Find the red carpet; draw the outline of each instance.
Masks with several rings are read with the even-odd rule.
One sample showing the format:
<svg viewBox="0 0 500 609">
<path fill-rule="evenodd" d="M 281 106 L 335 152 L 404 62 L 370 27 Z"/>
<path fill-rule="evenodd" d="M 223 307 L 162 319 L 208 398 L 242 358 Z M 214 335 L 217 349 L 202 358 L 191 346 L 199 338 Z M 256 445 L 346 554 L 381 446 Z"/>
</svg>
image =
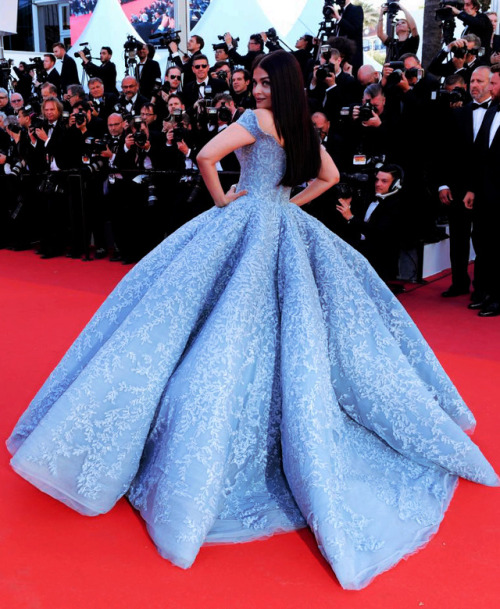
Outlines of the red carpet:
<svg viewBox="0 0 500 609">
<path fill-rule="evenodd" d="M 203 548 L 191 570 L 183 571 L 159 557 L 140 519 L 124 499 L 108 514 L 94 519 L 82 517 L 32 487 L 10 470 L 6 448 L 1 449 L 0 480 L 3 496 L 0 506 L 0 606 L 11 609 L 299 609 L 320 608 L 365 609 L 406 609 L 423 607 L 429 609 L 497 609 L 500 597 L 498 550 L 500 546 L 500 491 L 461 481 L 441 528 L 427 548 L 378 578 L 366 589 L 357 593 L 343 591 L 317 549 L 308 530 L 247 544 Z M 105 260 L 86 263 L 67 259 L 41 260 L 31 252 L 16 253 L 0 251 L 0 299 L 3 311 L 0 318 L 2 399 L 1 437 L 5 439 L 28 402 L 92 314 L 127 269 Z M 465 308 L 467 297 L 445 301 L 438 294 L 449 285 L 448 277 L 404 295 L 402 301 L 425 335 L 475 414 L 479 425 L 474 437 L 499 472 L 500 452 L 498 437 L 500 429 L 500 318 L 482 319 Z"/>
</svg>

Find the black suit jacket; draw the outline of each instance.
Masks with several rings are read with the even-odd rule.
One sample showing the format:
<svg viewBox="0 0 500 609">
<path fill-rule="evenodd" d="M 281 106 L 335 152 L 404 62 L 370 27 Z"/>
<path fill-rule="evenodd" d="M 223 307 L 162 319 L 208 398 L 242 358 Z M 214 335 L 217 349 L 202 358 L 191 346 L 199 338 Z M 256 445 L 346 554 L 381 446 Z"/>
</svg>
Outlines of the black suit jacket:
<svg viewBox="0 0 500 609">
<path fill-rule="evenodd" d="M 183 97 L 186 108 L 190 109 L 199 98 L 199 90 L 197 85 L 195 81 L 194 81 L 187 84 L 183 89 Z M 219 79 L 215 79 L 210 77 L 209 76 L 207 85 L 212 87 L 212 97 L 218 93 L 223 92 L 226 88 L 226 84 Z"/>
<path fill-rule="evenodd" d="M 80 84 L 80 81 L 76 64 L 73 58 L 66 53 L 62 61 L 62 67 L 60 75 L 60 90 L 62 95 L 64 95 L 68 86 L 74 84 Z"/>
<path fill-rule="evenodd" d="M 156 79 L 161 79 L 161 70 L 158 62 L 148 58 L 141 68 L 139 63 L 136 67 L 136 78 L 139 83 L 139 90 L 142 95 L 149 99 L 151 99 L 153 87 L 154 87 Z"/>
<path fill-rule="evenodd" d="M 116 66 L 113 62 L 109 61 L 98 66 L 91 62 L 84 63 L 83 68 L 89 77 L 99 77 L 103 81 L 105 92 L 118 93 L 116 86 L 117 73 Z"/>
<path fill-rule="evenodd" d="M 498 128 L 490 146 L 489 141 L 492 124 L 500 107 L 500 103 L 497 101 L 491 104 L 485 115 L 472 149 L 473 169 L 469 172 L 468 189 L 476 194 L 476 199 L 474 203 L 474 212 L 484 217 L 485 213 L 493 222 L 498 222 L 500 218 L 500 175 L 498 170 L 500 157 L 500 128 Z"/>
<path fill-rule="evenodd" d="M 341 19 L 339 23 L 339 35 L 347 37 L 356 44 L 356 50 L 351 62 L 354 69 L 354 73 L 356 73 L 358 68 L 363 64 L 363 27 L 364 15 L 362 7 L 350 3 L 344 8 Z"/>
</svg>

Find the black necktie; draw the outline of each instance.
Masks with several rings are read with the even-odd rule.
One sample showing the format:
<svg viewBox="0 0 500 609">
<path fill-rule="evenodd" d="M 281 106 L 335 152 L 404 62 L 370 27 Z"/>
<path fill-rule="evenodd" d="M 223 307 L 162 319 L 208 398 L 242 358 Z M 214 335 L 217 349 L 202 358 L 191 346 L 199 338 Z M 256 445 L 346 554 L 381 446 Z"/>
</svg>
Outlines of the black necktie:
<svg viewBox="0 0 500 609">
<path fill-rule="evenodd" d="M 472 102 L 472 109 L 473 111 L 479 108 L 489 109 L 489 102 L 485 102 L 481 103 Z"/>
</svg>

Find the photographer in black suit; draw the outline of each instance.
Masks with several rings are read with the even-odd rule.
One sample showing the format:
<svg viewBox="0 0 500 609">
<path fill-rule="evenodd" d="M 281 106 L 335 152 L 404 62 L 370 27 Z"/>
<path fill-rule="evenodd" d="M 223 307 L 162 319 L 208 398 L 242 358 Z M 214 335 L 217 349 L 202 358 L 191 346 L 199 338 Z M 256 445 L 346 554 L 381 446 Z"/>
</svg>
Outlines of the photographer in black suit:
<svg viewBox="0 0 500 609">
<path fill-rule="evenodd" d="M 140 114 L 140 111 L 144 104 L 150 101 L 139 93 L 139 83 L 133 76 L 126 76 L 122 81 L 121 88 L 122 86 L 122 94 L 119 96 L 117 104 L 125 111 L 136 116 Z"/>
<path fill-rule="evenodd" d="M 83 62 L 83 68 L 89 77 L 98 77 L 103 81 L 105 92 L 118 93 L 116 86 L 117 73 L 116 66 L 111 60 L 112 56 L 112 51 L 110 47 L 101 47 L 100 56 L 101 65 L 98 66 L 85 56 L 84 51 L 79 51 L 78 53 Z"/>
<path fill-rule="evenodd" d="M 248 47 L 248 51 L 246 55 L 242 56 L 237 52 L 233 38 L 229 32 L 224 34 L 224 40 L 228 49 L 228 55 L 235 65 L 242 65 L 251 73 L 252 65 L 256 57 L 264 52 L 264 40 L 259 33 L 251 35 L 247 46 Z"/>
<path fill-rule="evenodd" d="M 467 173 L 468 177 L 467 192 L 464 198 L 464 204 L 469 209 L 473 209 L 474 237 L 476 256 L 474 279 L 475 290 L 470 308 L 479 309 L 479 317 L 490 317 L 500 315 L 500 249 L 498 245 L 498 228 L 500 224 L 500 182 L 498 169 L 499 165 L 500 149 L 500 64 L 491 67 L 490 91 L 492 102 L 484 117 L 473 147 L 471 156 L 472 162 L 471 170 Z"/>
<path fill-rule="evenodd" d="M 486 14 L 481 12 L 481 6 L 479 0 L 465 0 L 463 12 L 455 7 L 449 7 L 454 15 L 464 23 L 465 27 L 461 35 L 463 37 L 468 34 L 474 34 L 481 39 L 481 46 L 485 48 L 487 54 L 489 54 L 493 27 L 490 20 Z"/>
<path fill-rule="evenodd" d="M 192 108 L 195 102 L 206 97 L 206 88 L 211 86 L 212 92 L 212 96 L 223 91 L 227 88 L 227 84 L 221 80 L 212 78 L 208 76 L 209 70 L 209 65 L 208 58 L 202 54 L 198 54 L 192 64 L 192 68 L 195 80 L 187 84 L 183 89 L 183 96 L 185 105 L 188 110 Z"/>
<path fill-rule="evenodd" d="M 446 155 L 436 161 L 436 170 L 440 202 L 447 207 L 449 222 L 450 244 L 450 258 L 452 274 L 452 285 L 441 295 L 445 297 L 455 297 L 469 292 L 470 280 L 468 273 L 472 219 L 472 210 L 466 208 L 463 204 L 467 183 L 469 179 L 468 174 L 452 155 Z M 489 88 L 490 80 L 490 68 L 482 65 L 473 72 L 470 85 L 470 91 L 473 101 L 460 108 L 451 111 L 448 124 L 442 127 L 440 142 L 445 141 L 451 150 L 471 150 L 491 101 Z"/>
<path fill-rule="evenodd" d="M 161 70 L 157 61 L 149 57 L 151 54 L 151 50 L 149 44 L 143 44 L 138 50 L 138 56 L 140 60 L 135 69 L 136 74 L 136 78 L 139 83 L 139 93 L 150 100 L 152 95 L 153 88 L 157 80 L 161 81 Z"/>
<path fill-rule="evenodd" d="M 353 74 L 355 75 L 358 69 L 363 63 L 363 26 L 364 18 L 363 7 L 352 4 L 350 0 L 340 1 L 333 3 L 332 7 L 334 16 L 338 23 L 338 28 L 337 35 L 340 37 L 346 37 L 355 43 L 356 47 L 355 52 L 352 58 Z"/>
<path fill-rule="evenodd" d="M 402 224 L 402 201 L 400 195 L 403 177 L 401 168 L 397 165 L 385 164 L 378 169 L 375 178 L 374 193 L 370 201 L 357 201 L 351 196 L 338 198 L 337 209 L 347 224 L 347 240 L 363 254 L 384 281 L 389 282 L 397 278 Z"/>
<path fill-rule="evenodd" d="M 202 50 L 204 46 L 204 39 L 200 36 L 194 35 L 189 38 L 187 45 L 187 54 L 181 59 L 177 43 L 173 42 L 168 44 L 171 54 L 171 59 L 183 73 L 183 87 L 184 87 L 195 79 L 192 69 L 193 62 L 198 56 L 202 54 Z"/>
<path fill-rule="evenodd" d="M 53 55 L 62 62 L 62 67 L 60 73 L 60 92 L 62 96 L 65 93 L 68 86 L 72 84 L 75 84 L 80 82 L 76 64 L 73 58 L 68 55 L 62 42 L 58 42 L 53 45 Z"/>
</svg>

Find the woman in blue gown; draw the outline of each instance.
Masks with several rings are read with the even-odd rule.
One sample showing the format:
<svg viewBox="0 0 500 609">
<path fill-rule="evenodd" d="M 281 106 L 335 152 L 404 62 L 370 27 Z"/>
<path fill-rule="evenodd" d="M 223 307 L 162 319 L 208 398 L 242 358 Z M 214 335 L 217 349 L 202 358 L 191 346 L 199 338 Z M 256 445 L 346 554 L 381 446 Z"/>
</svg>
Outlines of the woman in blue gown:
<svg viewBox="0 0 500 609">
<path fill-rule="evenodd" d="M 216 206 L 180 228 L 146 257 L 120 282 L 63 358 L 21 418 L 8 441 L 14 469 L 33 484 L 86 516 L 108 512 L 123 494 L 142 515 L 160 554 L 182 568 L 190 567 L 203 543 L 245 541 L 308 526 L 343 587 L 357 589 L 426 543 L 437 530 L 460 476 L 492 487 L 500 482 L 494 471 L 467 434 L 475 420 L 414 324 L 363 257 L 299 208 L 339 179 L 336 168 L 324 150 L 320 150 L 308 117 L 299 66 L 288 53 L 278 52 L 265 56 L 254 70 L 254 92 L 258 107 L 211 141 L 198 157 L 199 166 Z M 214 164 L 232 149 L 237 151 L 242 168 L 239 184 L 224 195 Z M 313 177 L 318 175 L 301 194 L 289 200 L 290 186 Z"/>
</svg>

